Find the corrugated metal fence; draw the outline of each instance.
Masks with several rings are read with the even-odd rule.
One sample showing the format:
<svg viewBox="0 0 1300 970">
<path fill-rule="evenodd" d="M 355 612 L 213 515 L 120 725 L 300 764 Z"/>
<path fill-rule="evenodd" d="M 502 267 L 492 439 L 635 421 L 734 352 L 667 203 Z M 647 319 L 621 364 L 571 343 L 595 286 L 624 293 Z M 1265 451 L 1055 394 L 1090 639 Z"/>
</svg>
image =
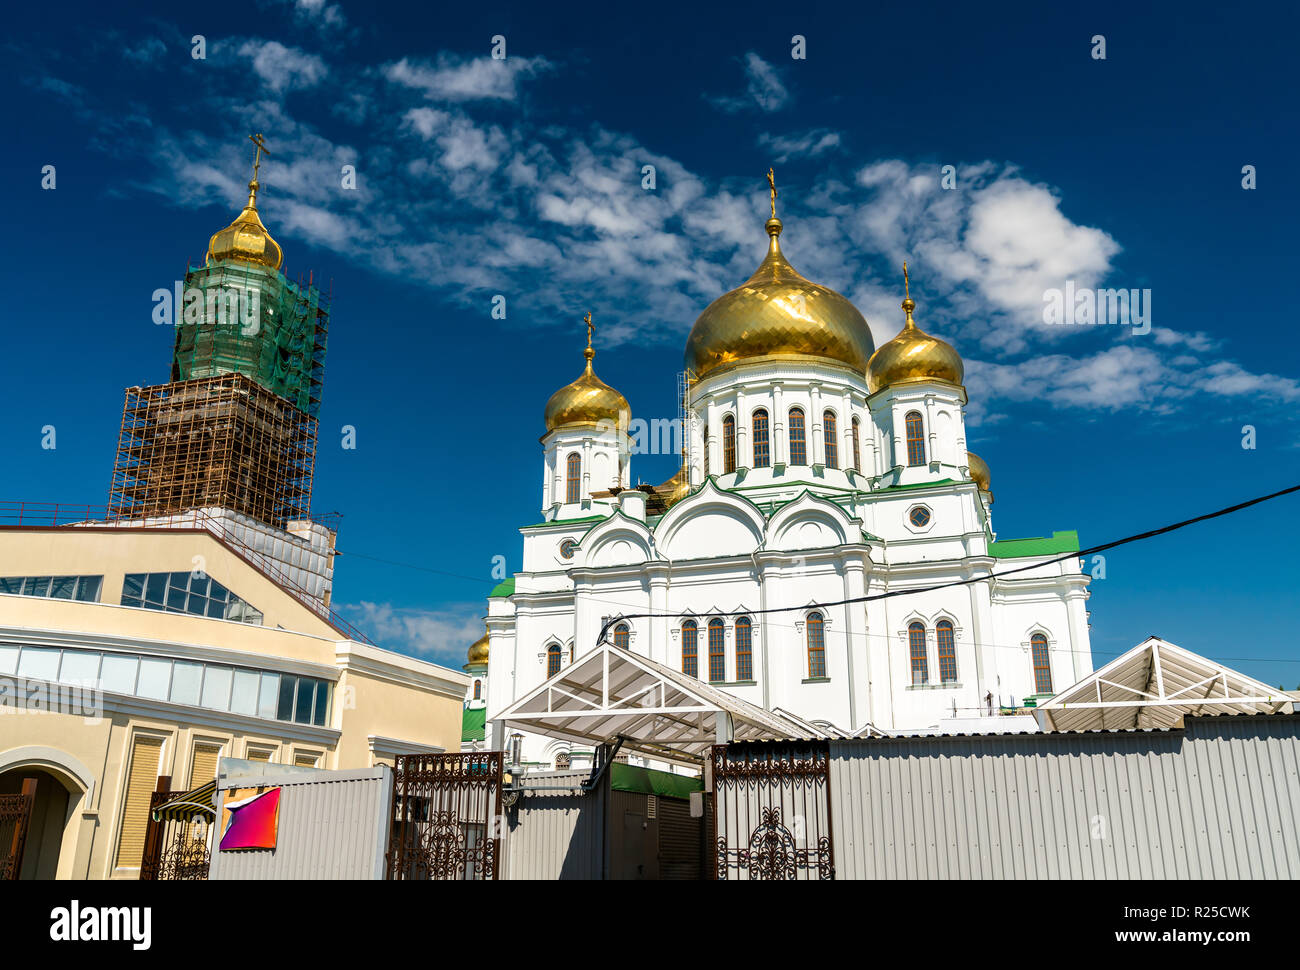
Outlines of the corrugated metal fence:
<svg viewBox="0 0 1300 970">
<path fill-rule="evenodd" d="M 1098 879 L 1297 878 L 1300 874 L 1300 716 L 1189 717 L 1182 731 L 916 737 L 831 742 L 831 797 L 837 878 L 908 879 Z"/>
<path fill-rule="evenodd" d="M 521 791 L 517 803 L 506 811 L 506 843 L 502 878 L 518 880 L 603 879 L 607 866 L 606 825 L 608 784 L 584 794 L 580 788 L 589 776 L 587 772 L 557 772 L 524 775 L 515 780 Z"/>
<path fill-rule="evenodd" d="M 392 812 L 393 771 L 382 765 L 370 769 L 269 774 L 259 777 L 220 775 L 219 780 L 218 826 L 230 788 L 281 787 L 276 848 L 272 850 L 219 851 L 214 844 L 209 879 L 382 879 Z"/>
</svg>

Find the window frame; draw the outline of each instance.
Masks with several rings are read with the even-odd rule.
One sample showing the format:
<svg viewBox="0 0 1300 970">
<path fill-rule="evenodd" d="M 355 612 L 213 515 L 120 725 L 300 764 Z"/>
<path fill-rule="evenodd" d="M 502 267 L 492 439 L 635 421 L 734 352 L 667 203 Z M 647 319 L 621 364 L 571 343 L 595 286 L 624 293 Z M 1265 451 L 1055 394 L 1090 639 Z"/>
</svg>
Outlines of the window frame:
<svg viewBox="0 0 1300 970">
<path fill-rule="evenodd" d="M 734 625 L 736 661 L 736 681 L 744 682 L 753 680 L 752 654 L 753 650 L 753 621 L 747 616 L 742 616 L 737 618 Z"/>
<path fill-rule="evenodd" d="M 619 624 L 614 628 L 613 635 L 613 641 L 615 646 L 625 650 L 630 649 L 630 626 L 625 622 Z"/>
<path fill-rule="evenodd" d="M 736 471 L 737 458 L 736 439 L 736 424 L 734 415 L 728 414 L 723 417 L 723 473 L 728 474 Z"/>
<path fill-rule="evenodd" d="M 807 659 L 808 678 L 814 680 L 827 679 L 825 640 L 825 617 L 820 611 L 813 611 L 805 618 L 805 640 Z"/>
<path fill-rule="evenodd" d="M 548 680 L 558 674 L 562 668 L 563 662 L 563 658 L 562 647 L 557 643 L 550 643 L 546 648 L 546 678 Z"/>
<path fill-rule="evenodd" d="M 824 463 L 827 468 L 839 469 L 838 445 L 838 421 L 835 412 L 829 408 L 824 410 L 823 417 Z"/>
<path fill-rule="evenodd" d="M 771 424 L 769 412 L 766 408 L 756 408 L 751 414 L 753 468 L 767 468 L 771 466 L 771 451 L 770 432 Z"/>
<path fill-rule="evenodd" d="M 918 620 L 914 620 L 908 624 L 907 631 L 908 635 L 909 663 L 911 674 L 911 686 L 923 686 L 930 683 L 929 676 L 928 637 L 925 624 Z M 918 671 L 921 676 L 918 680 Z"/>
<path fill-rule="evenodd" d="M 806 415 L 802 407 L 796 405 L 791 407 L 788 412 L 789 465 L 794 466 L 806 466 L 808 462 L 806 431 Z M 796 422 L 798 427 L 798 432 L 796 437 Z"/>
<path fill-rule="evenodd" d="M 681 664 L 682 672 L 698 679 L 698 622 L 692 619 L 687 619 L 681 625 Z"/>
<path fill-rule="evenodd" d="M 904 418 L 905 428 L 905 440 L 908 467 L 921 467 L 927 465 L 924 419 L 920 412 L 915 409 L 907 412 Z"/>
<path fill-rule="evenodd" d="M 853 463 L 853 469 L 860 473 L 862 472 L 860 439 L 860 418 L 855 414 L 851 420 Z"/>
<path fill-rule="evenodd" d="M 959 684 L 955 638 L 955 626 L 953 622 L 945 617 L 936 621 L 935 627 L 939 680 L 939 684 Z"/>
<path fill-rule="evenodd" d="M 582 460 L 580 452 L 574 451 L 567 454 L 565 461 L 566 474 L 565 485 L 565 504 L 575 504 L 581 501 L 581 468 Z"/>
<path fill-rule="evenodd" d="M 708 663 L 708 683 L 726 683 L 726 675 L 725 623 L 719 618 L 714 618 L 708 622 L 707 631 Z"/>
<path fill-rule="evenodd" d="M 1054 694 L 1050 652 L 1050 640 L 1046 634 L 1040 631 L 1030 635 L 1030 645 L 1031 665 L 1034 678 L 1035 695 Z M 1042 677 L 1043 672 L 1046 677 L 1046 688 L 1044 691 Z M 1041 665 L 1039 652 L 1041 648 Z"/>
</svg>

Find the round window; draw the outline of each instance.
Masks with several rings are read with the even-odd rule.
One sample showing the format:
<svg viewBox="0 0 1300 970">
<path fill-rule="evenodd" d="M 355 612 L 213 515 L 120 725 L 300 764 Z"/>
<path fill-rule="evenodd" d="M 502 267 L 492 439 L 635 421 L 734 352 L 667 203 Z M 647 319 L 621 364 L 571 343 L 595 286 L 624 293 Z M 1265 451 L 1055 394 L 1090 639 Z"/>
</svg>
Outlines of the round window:
<svg viewBox="0 0 1300 970">
<path fill-rule="evenodd" d="M 909 520 L 913 527 L 918 528 L 924 528 L 931 522 L 931 513 L 929 509 L 924 506 L 916 506 L 911 509 L 909 513 Z"/>
<path fill-rule="evenodd" d="M 563 558 L 568 559 L 572 558 L 576 549 L 577 543 L 572 539 L 565 539 L 560 546 L 560 553 Z"/>
</svg>

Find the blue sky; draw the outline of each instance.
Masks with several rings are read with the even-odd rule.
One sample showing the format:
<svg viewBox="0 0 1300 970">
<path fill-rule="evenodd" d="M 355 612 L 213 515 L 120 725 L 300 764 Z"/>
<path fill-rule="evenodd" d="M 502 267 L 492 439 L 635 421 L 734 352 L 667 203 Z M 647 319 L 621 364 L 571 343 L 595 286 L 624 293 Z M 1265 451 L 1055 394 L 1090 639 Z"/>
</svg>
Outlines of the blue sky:
<svg viewBox="0 0 1300 970">
<path fill-rule="evenodd" d="M 172 285 L 240 206 L 250 169 L 249 131 L 262 131 L 274 154 L 262 166 L 262 216 L 285 249 L 287 272 L 333 283 L 334 298 L 314 505 L 343 513 L 335 596 L 349 616 L 384 644 L 457 665 L 479 629 L 495 555 L 519 568 L 519 526 L 539 519 L 541 410 L 550 393 L 580 373 L 585 309 L 599 324 L 597 370 L 644 418 L 671 417 L 684 337 L 706 303 L 747 277 L 763 254 L 767 166 L 777 168 L 787 255 L 799 270 L 853 298 L 882 342 L 900 327 L 900 261 L 909 260 L 920 325 L 954 343 L 967 362 L 971 447 L 991 464 L 1000 538 L 1076 529 L 1092 545 L 1300 482 L 1298 301 L 1292 275 L 1296 206 L 1295 11 L 1203 5 L 1143 11 L 1124 5 L 917 8 L 835 4 L 438 6 L 264 0 L 251 8 L 40 4 L 9 10 L 3 50 L 14 79 L 4 103 L 3 357 L 0 361 L 2 499 L 105 504 L 124 387 L 167 380 L 171 332 L 151 324 L 152 291 Z M 1109 554 L 1090 604 L 1098 664 L 1152 633 L 1289 688 L 1300 685 L 1300 654 L 1286 632 L 1300 574 L 1291 538 L 1300 526 L 1300 498 L 1295 497 Z M 1151 330 L 1044 325 L 1043 291 L 1066 283 L 1151 290 Z M 672 456 L 635 458 L 635 475 L 656 483 L 674 472 Z M 57 189 L 41 190 L 41 166 L 56 165 Z M 341 166 L 356 165 L 357 189 L 341 188 Z M 57 449 L 41 449 L 42 426 L 57 427 Z M 342 425 L 357 428 L 357 450 L 342 449 Z M 505 36 L 506 60 L 489 58 L 493 35 Z M 491 318 L 494 294 L 507 297 L 507 319 Z M 1242 189 L 1242 166 L 1256 166 L 1257 189 Z M 791 58 L 792 35 L 806 37 L 806 59 Z M 655 191 L 642 189 L 642 166 L 656 166 Z M 1105 35 L 1106 59 L 1093 59 L 1093 35 Z M 955 189 L 940 187 L 943 165 L 957 171 Z M 193 35 L 206 38 L 206 58 L 191 57 Z M 1256 428 L 1256 448 L 1242 448 L 1243 425 Z"/>
</svg>

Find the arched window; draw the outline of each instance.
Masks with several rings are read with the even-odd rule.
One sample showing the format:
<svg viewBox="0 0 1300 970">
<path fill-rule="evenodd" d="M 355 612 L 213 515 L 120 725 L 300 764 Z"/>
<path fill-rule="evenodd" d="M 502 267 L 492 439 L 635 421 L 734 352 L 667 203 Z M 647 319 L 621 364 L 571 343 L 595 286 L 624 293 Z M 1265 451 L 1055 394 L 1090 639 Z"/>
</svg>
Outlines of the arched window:
<svg viewBox="0 0 1300 970">
<path fill-rule="evenodd" d="M 553 677 L 560 672 L 562 661 L 562 654 L 561 647 L 557 644 L 551 644 L 547 650 L 547 678 Z"/>
<path fill-rule="evenodd" d="M 726 680 L 725 661 L 725 647 L 724 624 L 722 620 L 714 618 L 708 624 L 709 673 L 709 682 L 722 682 Z"/>
<path fill-rule="evenodd" d="M 821 614 L 814 612 L 808 616 L 806 625 L 807 629 L 808 668 L 810 678 L 822 678 L 826 677 L 824 638 L 824 622 Z"/>
<path fill-rule="evenodd" d="M 1036 694 L 1053 694 L 1052 679 L 1047 637 L 1040 633 L 1031 636 L 1031 648 L 1035 685 Z"/>
<path fill-rule="evenodd" d="M 940 620 L 936 625 L 936 634 L 939 671 L 941 683 L 956 683 L 958 678 L 953 624 L 947 620 Z"/>
<path fill-rule="evenodd" d="M 926 452 L 923 421 L 919 412 L 911 411 L 905 416 L 906 440 L 909 466 L 920 466 L 926 464 Z"/>
<path fill-rule="evenodd" d="M 748 681 L 753 679 L 752 668 L 752 621 L 747 617 L 741 617 L 736 620 L 735 628 L 736 648 L 736 680 L 741 681 Z"/>
<path fill-rule="evenodd" d="M 624 649 L 628 649 L 630 644 L 630 630 L 628 624 L 624 623 L 619 623 L 614 630 L 614 646 Z"/>
<path fill-rule="evenodd" d="M 723 449 L 724 473 L 734 472 L 736 468 L 736 439 L 735 418 L 731 415 L 726 415 L 723 420 Z"/>
<path fill-rule="evenodd" d="M 919 622 L 914 622 L 908 627 L 910 660 L 912 676 L 912 685 L 918 685 L 928 683 L 928 654 L 926 640 L 926 631 L 924 625 Z"/>
<path fill-rule="evenodd" d="M 580 501 L 581 493 L 581 456 L 575 452 L 569 454 L 566 461 L 566 503 L 576 503 Z"/>
<path fill-rule="evenodd" d="M 697 648 L 698 624 L 691 619 L 683 623 L 681 631 L 682 635 L 682 669 L 685 674 L 694 677 L 698 677 Z"/>
<path fill-rule="evenodd" d="M 768 412 L 761 408 L 754 411 L 752 417 L 753 445 L 753 467 L 758 468 L 770 467 L 769 426 L 769 419 Z"/>
<path fill-rule="evenodd" d="M 481 699 L 481 680 L 475 680 L 473 687 L 473 700 L 477 701 Z"/>
<path fill-rule="evenodd" d="M 554 765 L 556 770 L 568 770 L 571 766 L 571 754 L 566 751 L 557 753 L 554 760 Z"/>
<path fill-rule="evenodd" d="M 704 453 L 703 460 L 705 477 L 708 477 L 710 470 L 710 451 L 709 430 L 707 424 L 703 427 L 704 447 Z"/>
<path fill-rule="evenodd" d="M 792 408 L 789 413 L 789 442 L 790 448 L 789 461 L 791 465 L 807 465 L 804 412 L 799 408 Z"/>
<path fill-rule="evenodd" d="M 860 440 L 860 421 L 858 417 L 854 416 L 851 423 L 852 437 L 853 463 L 853 467 L 858 473 L 862 471 L 861 461 Z"/>
<path fill-rule="evenodd" d="M 838 454 L 837 429 L 837 422 L 835 414 L 828 409 L 823 416 L 825 463 L 827 468 L 839 469 Z"/>
</svg>

